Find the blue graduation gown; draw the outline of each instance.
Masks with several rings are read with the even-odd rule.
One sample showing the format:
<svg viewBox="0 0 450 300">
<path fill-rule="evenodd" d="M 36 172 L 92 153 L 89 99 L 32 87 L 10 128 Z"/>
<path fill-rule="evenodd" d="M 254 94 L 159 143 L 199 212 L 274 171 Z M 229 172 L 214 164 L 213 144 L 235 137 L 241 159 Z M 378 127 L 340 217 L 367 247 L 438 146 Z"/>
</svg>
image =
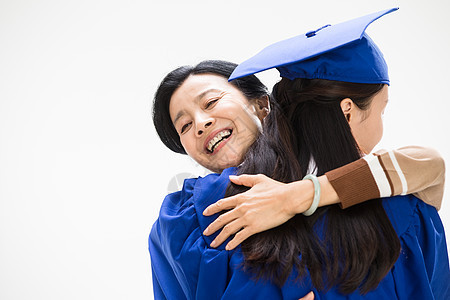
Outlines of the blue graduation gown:
<svg viewBox="0 0 450 300">
<path fill-rule="evenodd" d="M 325 293 L 317 291 L 312 285 L 309 277 L 304 278 L 301 282 L 290 280 L 295 278 L 294 270 L 284 287 L 280 288 L 266 281 L 254 281 L 240 267 L 243 257 L 239 247 L 233 251 L 225 251 L 226 242 L 216 249 L 208 247 L 217 234 L 207 237 L 202 235 L 203 230 L 218 216 L 205 217 L 201 214 L 205 208 L 223 197 L 229 181 L 227 176 L 234 172 L 235 168 L 228 168 L 221 174 L 211 174 L 203 178 L 185 180 L 183 190 L 168 195 L 163 202 L 158 220 L 153 225 L 149 239 L 149 249 L 151 257 L 153 284 L 155 299 L 298 299 L 313 291 L 316 299 L 450 299 L 450 273 L 446 242 L 443 226 L 435 208 L 428 205 L 412 195 L 392 197 L 382 200 L 386 212 L 400 239 L 401 245 L 400 257 L 391 270 L 376 289 L 363 296 L 356 292 L 346 295 L 341 294 L 334 288 Z"/>
</svg>

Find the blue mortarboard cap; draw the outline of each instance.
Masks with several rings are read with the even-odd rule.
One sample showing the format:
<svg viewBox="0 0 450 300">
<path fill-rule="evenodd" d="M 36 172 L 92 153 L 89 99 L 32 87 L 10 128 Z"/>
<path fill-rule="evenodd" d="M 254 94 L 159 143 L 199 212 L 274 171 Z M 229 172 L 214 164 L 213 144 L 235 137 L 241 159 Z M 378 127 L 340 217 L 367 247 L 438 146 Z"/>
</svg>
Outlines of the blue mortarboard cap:
<svg viewBox="0 0 450 300">
<path fill-rule="evenodd" d="M 366 28 L 374 21 L 381 17 L 398 9 L 393 8 L 334 25 L 328 25 L 313 31 L 270 45 L 254 56 L 238 65 L 229 78 L 231 80 L 253 74 L 276 67 L 279 71 L 281 76 L 289 79 L 300 78 L 333 80 L 360 83 L 380 83 L 389 84 L 389 79 L 387 65 L 381 52 L 376 45 L 365 32 Z"/>
</svg>

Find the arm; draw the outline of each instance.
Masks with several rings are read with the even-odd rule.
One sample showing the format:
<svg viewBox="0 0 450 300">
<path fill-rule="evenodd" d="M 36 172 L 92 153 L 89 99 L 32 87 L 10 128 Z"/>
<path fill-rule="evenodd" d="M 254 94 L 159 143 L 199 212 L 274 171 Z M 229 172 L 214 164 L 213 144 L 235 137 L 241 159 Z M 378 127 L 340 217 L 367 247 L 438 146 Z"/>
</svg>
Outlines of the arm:
<svg viewBox="0 0 450 300">
<path fill-rule="evenodd" d="M 441 205 L 443 195 L 445 179 L 445 165 L 444 161 L 437 151 L 430 148 L 419 147 L 415 146 L 409 146 L 394 150 L 381 150 L 373 154 L 368 155 L 361 159 L 352 163 L 326 173 L 327 178 L 340 199 L 341 205 L 344 208 L 375 198 L 386 197 L 397 195 L 413 194 L 428 204 L 433 206 L 439 210 Z"/>
<path fill-rule="evenodd" d="M 372 155 L 367 156 L 319 177 L 322 193 L 319 206 L 323 206 L 338 203 L 344 208 L 372 199 L 415 192 L 419 198 L 439 209 L 441 204 L 444 185 L 444 174 L 445 170 L 444 161 L 437 152 L 429 148 L 410 146 L 391 151 L 382 150 Z M 281 183 L 262 175 L 243 175 L 229 178 L 233 183 L 251 187 L 250 191 L 221 200 L 210 206 L 203 213 L 207 216 L 228 209 L 232 210 L 223 214 L 204 231 L 204 235 L 209 235 L 224 227 L 211 246 L 218 246 L 231 235 L 237 233 L 227 246 L 228 250 L 233 249 L 249 236 L 281 225 L 298 213 L 304 212 L 310 207 L 313 197 L 313 184 L 309 181 L 298 181 L 287 184 Z"/>
<path fill-rule="evenodd" d="M 152 228 L 149 239 L 149 248 L 151 260 L 153 279 L 155 283 L 154 294 L 156 299 L 220 299 L 227 287 L 229 278 L 229 252 L 222 247 L 215 249 L 208 247 L 214 237 L 205 237 L 202 232 L 215 218 L 207 218 L 202 215 L 202 211 L 209 205 L 217 201 L 222 197 L 229 182 L 228 176 L 234 169 L 228 169 L 219 174 L 211 174 L 204 177 L 185 179 L 182 190 L 166 196 L 161 206 L 158 218 Z"/>
</svg>

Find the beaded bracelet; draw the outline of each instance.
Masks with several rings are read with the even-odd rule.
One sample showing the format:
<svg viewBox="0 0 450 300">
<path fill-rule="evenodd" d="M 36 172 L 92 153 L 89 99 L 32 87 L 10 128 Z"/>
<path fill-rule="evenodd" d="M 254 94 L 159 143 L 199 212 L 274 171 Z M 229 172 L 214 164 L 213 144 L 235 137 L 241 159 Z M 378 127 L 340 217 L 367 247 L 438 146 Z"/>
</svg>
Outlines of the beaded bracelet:
<svg viewBox="0 0 450 300">
<path fill-rule="evenodd" d="M 314 196 L 313 201 L 309 209 L 302 213 L 306 216 L 311 216 L 316 210 L 318 206 L 320 200 L 321 190 L 320 184 L 316 176 L 311 174 L 307 174 L 303 179 L 303 180 L 307 179 L 312 181 L 314 186 Z"/>
</svg>

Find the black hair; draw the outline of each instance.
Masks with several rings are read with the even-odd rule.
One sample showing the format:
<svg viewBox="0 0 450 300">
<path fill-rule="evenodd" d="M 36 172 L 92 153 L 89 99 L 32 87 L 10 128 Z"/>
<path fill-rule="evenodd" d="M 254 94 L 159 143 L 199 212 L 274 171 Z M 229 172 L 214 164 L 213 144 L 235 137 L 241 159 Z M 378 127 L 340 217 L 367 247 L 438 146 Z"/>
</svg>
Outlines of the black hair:
<svg viewBox="0 0 450 300">
<path fill-rule="evenodd" d="M 179 136 L 174 126 L 170 117 L 169 106 L 172 95 L 183 83 L 190 75 L 205 74 L 212 74 L 221 76 L 227 79 L 231 74 L 237 65 L 230 62 L 219 60 L 205 60 L 194 66 L 183 66 L 176 69 L 167 74 L 160 84 L 154 96 L 152 117 L 154 125 L 161 140 L 168 148 L 177 153 L 186 154 L 185 150 L 181 144 Z M 256 76 L 253 75 L 234 80 L 230 82 L 242 92 L 247 99 L 258 99 L 268 95 L 268 91 L 266 87 Z"/>
<path fill-rule="evenodd" d="M 379 200 L 371 200 L 344 210 L 337 205 L 319 208 L 310 218 L 299 214 L 280 226 L 253 236 L 244 241 L 241 246 L 244 257 L 243 267 L 258 279 L 268 279 L 281 287 L 296 268 L 299 280 L 309 271 L 313 285 L 319 290 L 326 290 L 334 286 L 338 286 L 342 293 L 350 293 L 359 288 L 361 293 L 365 293 L 375 288 L 392 267 L 399 256 L 400 242 Z M 284 78 L 274 86 L 271 98 L 272 111 L 264 121 L 262 134 L 250 148 L 237 172 L 239 174 L 264 174 L 276 180 L 287 183 L 302 179 L 306 174 L 311 158 L 316 163 L 317 176 L 361 158 L 361 152 L 340 106 L 341 99 L 350 98 L 359 107 L 364 110 L 368 109 L 374 96 L 383 88 L 383 84 L 362 84 L 314 79 L 301 79 L 289 80 Z M 244 187 L 231 184 L 227 188 L 226 196 L 231 196 L 249 189 Z M 323 236 L 318 235 L 315 226 L 323 226 Z"/>
</svg>

